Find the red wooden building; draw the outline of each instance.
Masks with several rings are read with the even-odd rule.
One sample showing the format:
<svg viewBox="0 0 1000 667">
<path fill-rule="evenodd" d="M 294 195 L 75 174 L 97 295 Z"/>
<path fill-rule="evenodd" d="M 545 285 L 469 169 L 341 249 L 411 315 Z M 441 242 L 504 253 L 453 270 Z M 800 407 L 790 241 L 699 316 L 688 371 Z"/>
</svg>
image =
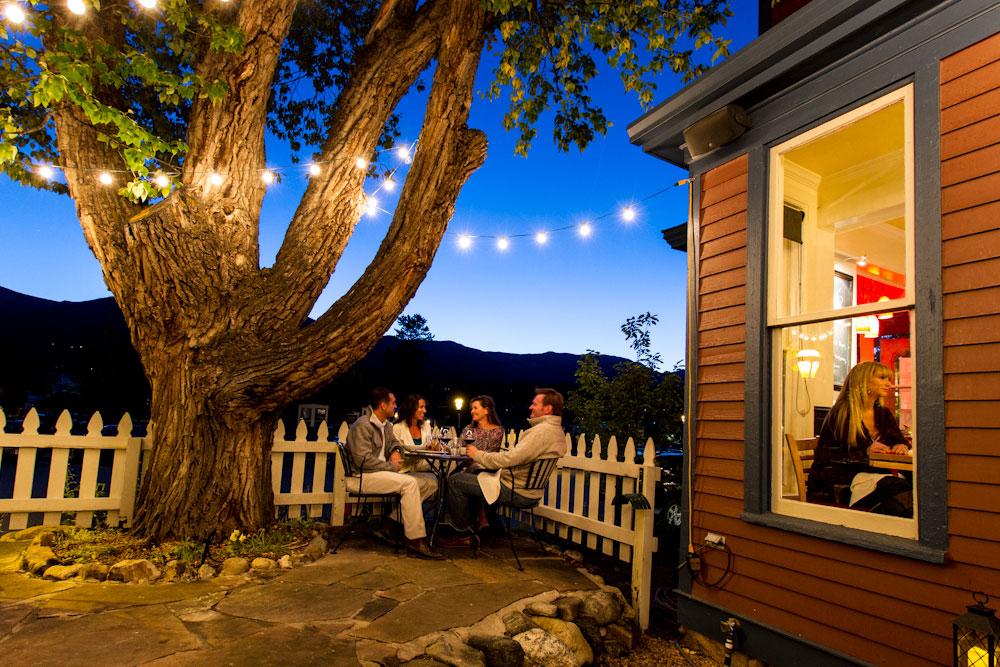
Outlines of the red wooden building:
<svg viewBox="0 0 1000 667">
<path fill-rule="evenodd" d="M 686 571 L 678 590 L 680 623 L 721 640 L 720 620 L 739 618 L 738 650 L 773 664 L 841 664 L 919 665 L 952 664 L 952 621 L 980 590 L 1000 601 L 1000 1 L 843 0 L 805 3 L 721 65 L 630 125 L 631 140 L 649 153 L 690 170 L 693 208 L 684 241 L 689 255 L 687 458 L 689 481 L 684 530 L 702 560 L 699 571 Z M 912 484 L 913 516 L 892 516 L 851 508 L 850 488 L 840 487 L 824 502 L 802 493 L 809 446 L 853 368 L 865 361 L 880 362 L 892 372 L 893 391 L 882 400 L 913 445 L 912 454 L 879 465 Z M 705 546 L 708 532 L 724 538 L 725 546 Z"/>
</svg>

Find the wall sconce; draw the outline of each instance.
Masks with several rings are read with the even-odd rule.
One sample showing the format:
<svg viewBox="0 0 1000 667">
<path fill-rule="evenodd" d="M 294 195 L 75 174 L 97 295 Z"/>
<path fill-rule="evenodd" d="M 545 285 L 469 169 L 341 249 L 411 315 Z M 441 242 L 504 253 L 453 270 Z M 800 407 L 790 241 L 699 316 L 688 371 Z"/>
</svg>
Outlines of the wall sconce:
<svg viewBox="0 0 1000 667">
<path fill-rule="evenodd" d="M 995 610 L 985 605 L 989 600 L 989 596 L 981 592 L 972 594 L 976 604 L 967 606 L 967 612 L 953 620 L 953 645 L 954 667 L 1000 667 L 1000 621 L 995 614 Z"/>
<path fill-rule="evenodd" d="M 873 315 L 857 317 L 852 319 L 853 326 L 856 335 L 862 335 L 866 338 L 878 338 L 880 326 L 878 318 Z"/>
<path fill-rule="evenodd" d="M 798 371 L 803 378 L 810 379 L 814 379 L 819 369 L 821 353 L 814 349 L 802 349 L 796 355 L 796 366 Z"/>
</svg>

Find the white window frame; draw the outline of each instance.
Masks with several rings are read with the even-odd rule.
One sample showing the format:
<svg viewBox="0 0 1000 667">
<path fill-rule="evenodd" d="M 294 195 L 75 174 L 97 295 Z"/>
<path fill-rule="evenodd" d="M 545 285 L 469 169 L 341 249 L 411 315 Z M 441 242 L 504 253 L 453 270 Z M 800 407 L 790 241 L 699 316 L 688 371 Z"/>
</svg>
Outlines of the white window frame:
<svg viewBox="0 0 1000 667">
<path fill-rule="evenodd" d="M 771 394 L 770 503 L 771 513 L 816 521 L 876 533 L 918 540 L 918 505 L 916 464 L 913 473 L 914 517 L 907 519 L 803 502 L 782 496 L 783 459 L 785 447 L 782 408 L 782 355 L 781 330 L 787 327 L 893 311 L 912 311 L 910 345 L 911 355 L 916 355 L 917 317 L 915 306 L 915 234 L 913 85 L 909 84 L 856 108 L 771 148 L 769 154 L 769 196 L 767 330 L 771 345 Z M 856 120 L 899 102 L 903 102 L 904 118 L 904 215 L 906 248 L 904 297 L 876 303 L 858 305 L 842 309 L 807 313 L 803 315 L 777 316 L 778 295 L 785 287 L 780 277 L 784 273 L 782 264 L 784 188 L 785 175 L 781 155 Z M 914 380 L 912 400 L 916 424 L 917 384 Z"/>
</svg>

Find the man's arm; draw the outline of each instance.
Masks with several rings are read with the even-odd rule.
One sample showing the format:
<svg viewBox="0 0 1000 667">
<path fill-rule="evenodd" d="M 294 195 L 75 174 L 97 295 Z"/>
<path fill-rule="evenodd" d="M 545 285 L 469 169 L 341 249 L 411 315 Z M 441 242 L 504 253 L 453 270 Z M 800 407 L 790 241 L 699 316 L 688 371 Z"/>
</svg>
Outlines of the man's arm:
<svg viewBox="0 0 1000 667">
<path fill-rule="evenodd" d="M 511 468 L 537 459 L 544 447 L 544 443 L 541 438 L 531 437 L 531 434 L 525 434 L 517 446 L 505 451 L 489 452 L 478 450 L 473 459 L 477 463 L 488 469 Z"/>
<path fill-rule="evenodd" d="M 396 471 L 396 467 L 387 461 L 380 460 L 378 454 L 382 443 L 376 442 L 375 436 L 379 434 L 372 424 L 371 428 L 367 428 L 364 422 L 357 422 L 351 427 L 348 437 L 348 449 L 351 455 L 355 468 L 366 471 Z"/>
</svg>

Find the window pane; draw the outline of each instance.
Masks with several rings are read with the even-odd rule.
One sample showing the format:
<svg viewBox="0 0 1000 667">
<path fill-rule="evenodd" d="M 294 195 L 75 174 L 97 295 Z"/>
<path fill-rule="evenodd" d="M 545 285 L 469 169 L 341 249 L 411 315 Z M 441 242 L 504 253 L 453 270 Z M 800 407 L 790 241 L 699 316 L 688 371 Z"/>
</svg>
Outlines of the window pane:
<svg viewBox="0 0 1000 667">
<path fill-rule="evenodd" d="M 914 402 L 914 368 L 911 340 L 913 311 L 900 311 L 775 329 L 775 372 L 778 378 L 775 406 L 779 442 L 775 442 L 775 455 L 780 457 L 780 498 L 827 506 L 856 509 L 897 516 L 912 516 L 912 472 L 915 463 Z M 849 371 L 838 377 L 845 366 Z"/>
<path fill-rule="evenodd" d="M 773 249 L 774 313 L 779 317 L 813 313 L 906 296 L 908 202 L 904 100 L 900 100 L 846 122 L 838 119 L 774 149 L 772 160 L 777 180 L 772 214 L 775 240 L 781 244 Z M 847 293 L 836 278 L 837 274 L 858 278 Z"/>
</svg>

